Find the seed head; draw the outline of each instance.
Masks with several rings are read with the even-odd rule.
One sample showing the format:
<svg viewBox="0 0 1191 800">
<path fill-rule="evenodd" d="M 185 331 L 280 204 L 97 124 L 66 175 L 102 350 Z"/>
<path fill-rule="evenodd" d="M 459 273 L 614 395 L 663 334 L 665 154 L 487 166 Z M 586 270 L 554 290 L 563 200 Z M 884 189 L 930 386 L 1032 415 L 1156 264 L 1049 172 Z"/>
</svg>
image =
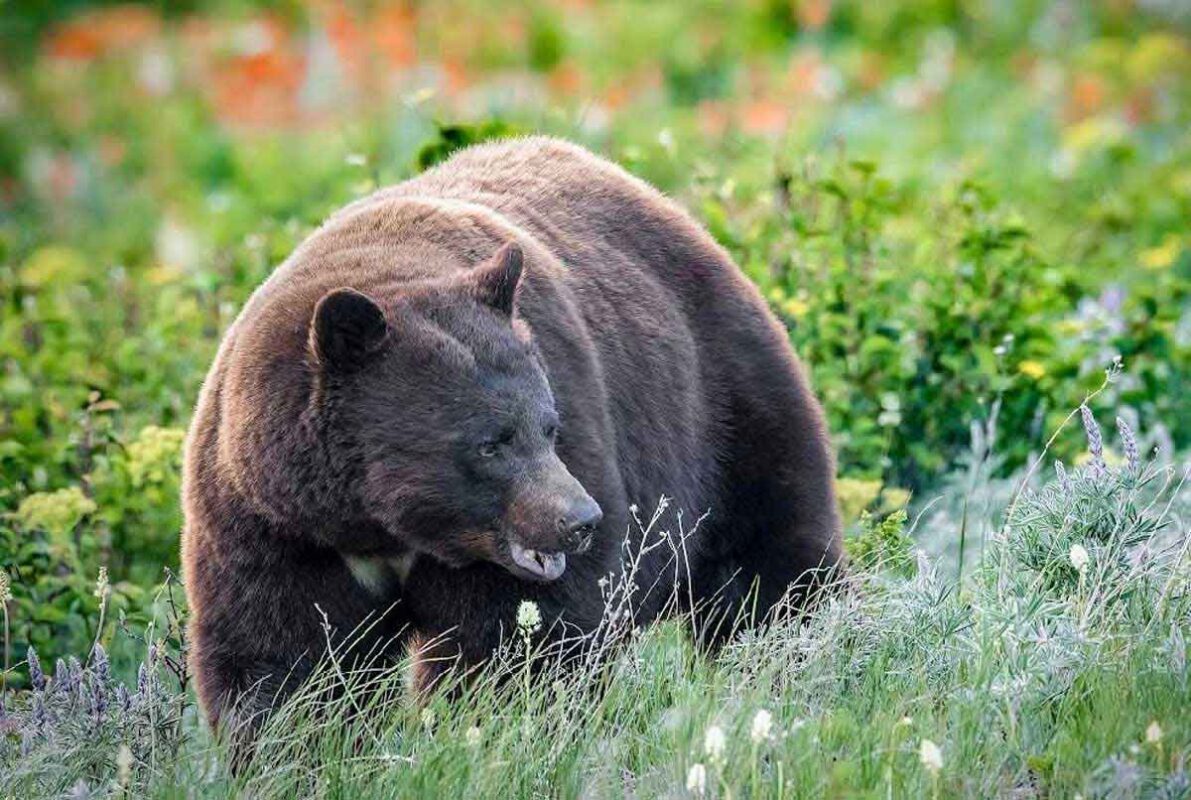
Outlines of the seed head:
<svg viewBox="0 0 1191 800">
<path fill-rule="evenodd" d="M 714 762 L 722 761 L 726 747 L 726 738 L 723 729 L 716 725 L 712 725 L 706 729 L 704 740 L 704 749 L 705 753 L 710 760 Z"/>
<path fill-rule="evenodd" d="M 542 622 L 541 612 L 538 605 L 534 601 L 528 600 L 522 600 L 517 609 L 516 621 L 519 629 L 526 635 L 533 633 L 540 629 Z"/>
<path fill-rule="evenodd" d="M 1069 558 L 1071 563 L 1078 572 L 1082 574 L 1086 571 L 1090 558 L 1088 551 L 1081 544 L 1077 543 L 1072 545 L 1069 554 Z"/>
<path fill-rule="evenodd" d="M 94 595 L 101 603 L 105 601 L 110 591 L 110 586 L 108 572 L 106 566 L 100 566 L 95 586 Z"/>
<path fill-rule="evenodd" d="M 772 716 L 770 712 L 764 709 L 757 711 L 753 718 L 750 733 L 750 738 L 754 744 L 759 744 L 770 739 L 772 732 Z"/>
<path fill-rule="evenodd" d="M 701 796 L 706 792 L 707 773 L 706 768 L 702 763 L 696 763 L 691 765 L 688 771 L 686 781 L 686 789 L 692 793 Z"/>
<path fill-rule="evenodd" d="M 928 739 L 922 739 L 920 745 L 919 754 L 921 763 L 933 774 L 937 774 L 943 767 L 943 758 L 941 750 L 938 745 Z"/>
</svg>

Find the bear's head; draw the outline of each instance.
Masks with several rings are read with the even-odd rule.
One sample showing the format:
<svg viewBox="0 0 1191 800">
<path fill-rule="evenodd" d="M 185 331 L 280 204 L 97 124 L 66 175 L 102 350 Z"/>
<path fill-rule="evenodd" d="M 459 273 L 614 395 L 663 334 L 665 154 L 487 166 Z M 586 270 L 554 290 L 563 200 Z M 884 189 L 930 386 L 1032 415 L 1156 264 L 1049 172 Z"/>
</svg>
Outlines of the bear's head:
<svg viewBox="0 0 1191 800">
<path fill-rule="evenodd" d="M 511 242 L 489 260 L 457 277 L 408 288 L 396 302 L 382 303 L 354 289 L 337 289 L 321 297 L 310 324 L 310 353 L 315 376 L 311 411 L 318 419 L 320 446 L 341 449 L 353 475 L 353 505 L 401 546 L 458 567 L 481 560 L 493 562 L 522 578 L 549 581 L 560 577 L 566 566 L 566 554 L 585 550 L 602 516 L 600 508 L 555 452 L 561 423 L 544 365 L 526 324 L 516 315 L 523 268 L 522 250 Z"/>
</svg>

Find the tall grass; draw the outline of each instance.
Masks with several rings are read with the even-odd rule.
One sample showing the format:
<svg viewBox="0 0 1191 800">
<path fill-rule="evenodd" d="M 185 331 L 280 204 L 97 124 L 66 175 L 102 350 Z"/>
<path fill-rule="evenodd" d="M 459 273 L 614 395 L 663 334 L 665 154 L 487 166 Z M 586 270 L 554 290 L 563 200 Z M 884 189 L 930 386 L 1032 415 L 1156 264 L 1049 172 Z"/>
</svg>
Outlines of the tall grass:
<svg viewBox="0 0 1191 800">
<path fill-rule="evenodd" d="M 427 699 L 407 690 L 408 668 L 346 674 L 331 657 L 309 685 L 276 712 L 261 733 L 256 756 L 238 775 L 229 771 L 226 744 L 207 733 L 188 693 L 176 635 L 149 632 L 147 654 L 135 687 L 113 681 L 98 645 L 84 664 L 70 659 L 46 677 L 31 658 L 32 691 L 8 696 L 0 725 L 0 797 L 74 796 L 420 797 L 424 796 L 549 797 L 802 797 L 839 796 L 1186 797 L 1191 790 L 1191 703 L 1185 638 L 1191 618 L 1187 470 L 1146 460 L 1127 426 L 1120 427 L 1124 459 L 1110 465 L 1096 421 L 1085 412 L 1090 454 L 1085 462 L 1030 481 L 1007 513 L 1005 491 L 996 503 L 973 502 L 970 480 L 957 481 L 969 514 L 980 509 L 991 532 L 960 583 L 953 569 L 914 547 L 899 515 L 867 525 L 849 573 L 806 615 L 784 615 L 708 657 L 692 647 L 686 619 L 678 618 L 641 630 L 632 620 L 633 572 L 607 586 L 608 611 L 598 643 L 563 669 L 539 647 L 541 623 L 528 607 L 491 664 L 472 676 L 453 675 Z M 682 546 L 675 515 L 664 509 L 643 523 L 645 546 Z M 918 517 L 926 528 L 950 517 Z"/>
</svg>

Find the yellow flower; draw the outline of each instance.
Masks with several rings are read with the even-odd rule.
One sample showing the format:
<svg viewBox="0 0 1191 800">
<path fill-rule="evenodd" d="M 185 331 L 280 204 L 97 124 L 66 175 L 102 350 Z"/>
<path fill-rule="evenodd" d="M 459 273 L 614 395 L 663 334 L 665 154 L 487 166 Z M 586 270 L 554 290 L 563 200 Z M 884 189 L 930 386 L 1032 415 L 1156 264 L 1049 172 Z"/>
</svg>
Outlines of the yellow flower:
<svg viewBox="0 0 1191 800">
<path fill-rule="evenodd" d="M 141 430 L 136 440 L 127 446 L 128 469 L 134 485 L 162 483 L 169 477 L 177 474 L 180 457 L 185 437 L 185 431 L 180 428 L 167 428 L 151 425 Z"/>
<path fill-rule="evenodd" d="M 52 537 L 62 537 L 69 533 L 83 518 L 97 510 L 97 505 L 76 486 L 51 492 L 36 493 L 28 496 L 22 501 L 15 514 L 25 527 L 44 531 Z"/>
<path fill-rule="evenodd" d="M 796 319 L 804 316 L 810 309 L 809 303 L 799 298 L 791 298 L 784 302 L 781 306 L 782 311 L 787 315 Z"/>
<path fill-rule="evenodd" d="M 1138 258 L 1145 268 L 1152 270 L 1166 269 L 1172 265 L 1182 251 L 1182 244 L 1177 236 L 1171 235 L 1165 239 L 1161 245 L 1142 251 Z"/>
<path fill-rule="evenodd" d="M 68 247 L 57 245 L 50 245 L 36 250 L 25 262 L 21 269 L 21 280 L 26 286 L 37 288 L 55 285 L 63 286 L 82 281 L 86 277 L 88 270 L 87 262 L 82 254 Z"/>
<path fill-rule="evenodd" d="M 1045 365 L 1038 361 L 1034 360 L 1024 360 L 1018 366 L 1019 372 L 1026 376 L 1035 380 L 1041 379 L 1047 372 Z"/>
<path fill-rule="evenodd" d="M 882 489 L 882 482 L 878 480 L 867 480 L 848 478 L 839 478 L 836 482 L 836 491 L 839 508 L 845 523 L 849 523 L 858 519 L 861 512 L 870 506 L 880 494 Z"/>
</svg>

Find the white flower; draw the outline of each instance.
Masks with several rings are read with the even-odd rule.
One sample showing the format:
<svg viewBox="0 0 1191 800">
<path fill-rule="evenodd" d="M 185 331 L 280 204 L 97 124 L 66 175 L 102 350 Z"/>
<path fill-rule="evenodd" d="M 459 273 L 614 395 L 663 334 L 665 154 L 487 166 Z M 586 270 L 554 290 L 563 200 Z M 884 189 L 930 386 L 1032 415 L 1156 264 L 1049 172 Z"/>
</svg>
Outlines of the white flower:
<svg viewBox="0 0 1191 800">
<path fill-rule="evenodd" d="M 1145 736 L 1147 743 L 1156 744 L 1160 742 L 1163 734 L 1161 727 L 1157 721 L 1152 721 L 1146 729 Z"/>
<path fill-rule="evenodd" d="M 938 745 L 928 739 L 923 739 L 920 744 L 919 754 L 921 763 L 932 773 L 936 773 L 942 769 L 943 763 L 943 758 L 941 750 Z"/>
<path fill-rule="evenodd" d="M 345 163 L 350 166 L 354 166 L 361 167 L 366 165 L 367 159 L 365 155 L 358 153 L 350 153 L 345 158 Z"/>
<path fill-rule="evenodd" d="M 1090 559 L 1088 551 L 1081 545 L 1077 543 L 1070 548 L 1069 557 L 1071 563 L 1081 575 L 1085 572 Z"/>
<path fill-rule="evenodd" d="M 470 726 L 465 733 L 465 742 L 467 746 L 473 748 L 478 747 L 481 741 L 482 735 L 481 729 L 477 726 Z"/>
<path fill-rule="evenodd" d="M 518 627 L 526 634 L 534 633 L 541 627 L 542 619 L 540 610 L 538 606 L 534 601 L 528 600 L 524 600 L 519 605 L 517 611 L 516 619 Z"/>
<path fill-rule="evenodd" d="M 707 774 L 705 766 L 701 763 L 694 763 L 688 771 L 686 781 L 686 787 L 688 791 L 698 795 L 704 795 L 706 788 L 706 782 Z"/>
<path fill-rule="evenodd" d="M 704 750 L 709 759 L 713 761 L 718 761 L 722 760 L 726 746 L 726 738 L 722 728 L 716 725 L 712 725 L 706 730 L 704 740 Z"/>
<path fill-rule="evenodd" d="M 135 760 L 132 752 L 127 744 L 121 744 L 118 749 L 116 757 L 117 775 L 117 781 L 121 787 L 128 787 L 132 776 L 132 770 Z"/>
<path fill-rule="evenodd" d="M 913 718 L 910 716 L 904 716 L 896 723 L 895 727 L 911 726 L 913 723 Z"/>
<path fill-rule="evenodd" d="M 772 731 L 772 716 L 770 712 L 762 708 L 756 712 L 752 721 L 750 737 L 754 744 L 759 744 L 769 739 Z"/>
</svg>

